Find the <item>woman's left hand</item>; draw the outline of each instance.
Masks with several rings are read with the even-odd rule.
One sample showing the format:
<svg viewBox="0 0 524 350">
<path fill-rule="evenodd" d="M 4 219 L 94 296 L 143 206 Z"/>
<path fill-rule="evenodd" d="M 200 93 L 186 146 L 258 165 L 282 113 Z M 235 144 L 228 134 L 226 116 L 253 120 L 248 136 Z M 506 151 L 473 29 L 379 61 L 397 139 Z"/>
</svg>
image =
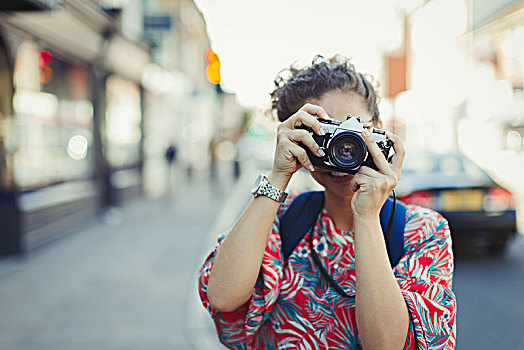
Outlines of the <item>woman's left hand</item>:
<svg viewBox="0 0 524 350">
<path fill-rule="evenodd" d="M 399 137 L 391 133 L 387 132 L 388 139 L 392 141 L 395 152 L 390 165 L 386 159 L 369 131 L 365 130 L 362 134 L 366 142 L 369 151 L 378 170 L 375 170 L 366 166 L 362 166 L 351 181 L 350 185 L 354 193 L 351 204 L 353 213 L 355 217 L 367 217 L 374 218 L 378 216 L 382 206 L 391 192 L 395 187 L 400 179 L 401 173 L 401 169 L 405 153 L 404 147 Z"/>
</svg>

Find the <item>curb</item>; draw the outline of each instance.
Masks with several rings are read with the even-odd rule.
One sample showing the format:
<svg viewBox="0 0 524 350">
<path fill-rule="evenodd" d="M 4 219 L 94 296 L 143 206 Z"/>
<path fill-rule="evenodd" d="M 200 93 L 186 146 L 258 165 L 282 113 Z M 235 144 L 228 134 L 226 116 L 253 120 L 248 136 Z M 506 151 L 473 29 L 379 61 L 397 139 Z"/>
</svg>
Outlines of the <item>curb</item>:
<svg viewBox="0 0 524 350">
<path fill-rule="evenodd" d="M 195 283 L 192 284 L 189 292 L 186 298 L 186 318 L 187 322 L 185 326 L 187 339 L 194 350 L 204 350 L 225 349 L 218 339 L 215 328 L 214 323 L 209 314 L 202 306 L 198 293 L 196 278 L 201 265 L 209 253 L 215 245 L 218 236 L 230 228 L 251 199 L 250 190 L 253 181 L 260 171 L 253 167 L 246 167 L 234 188 L 232 192 L 224 203 L 219 213 L 208 231 L 204 237 L 200 251 L 197 265 L 194 269 Z"/>
</svg>

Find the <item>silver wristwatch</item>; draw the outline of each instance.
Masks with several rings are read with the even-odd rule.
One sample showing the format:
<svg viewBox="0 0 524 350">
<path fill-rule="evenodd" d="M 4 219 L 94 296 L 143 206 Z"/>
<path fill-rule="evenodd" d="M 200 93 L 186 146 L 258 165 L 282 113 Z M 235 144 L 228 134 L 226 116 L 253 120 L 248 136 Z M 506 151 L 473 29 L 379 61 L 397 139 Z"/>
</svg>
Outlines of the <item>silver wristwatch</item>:
<svg viewBox="0 0 524 350">
<path fill-rule="evenodd" d="M 267 196 L 275 201 L 279 202 L 283 202 L 286 198 L 288 194 L 282 190 L 279 189 L 269 184 L 268 179 L 265 175 L 261 174 L 263 175 L 259 175 L 253 186 L 252 193 L 255 198 L 261 195 Z"/>
</svg>

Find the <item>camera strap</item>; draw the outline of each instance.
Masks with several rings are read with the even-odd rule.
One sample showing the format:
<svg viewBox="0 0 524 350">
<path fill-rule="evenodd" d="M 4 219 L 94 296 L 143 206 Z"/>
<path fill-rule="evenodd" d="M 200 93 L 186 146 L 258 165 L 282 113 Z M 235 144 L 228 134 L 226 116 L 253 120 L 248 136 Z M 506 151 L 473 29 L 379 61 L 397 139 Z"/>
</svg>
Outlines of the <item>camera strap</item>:
<svg viewBox="0 0 524 350">
<path fill-rule="evenodd" d="M 306 234 L 311 232 L 314 227 L 324 203 L 324 191 L 312 191 L 310 192 L 305 192 L 296 197 L 282 217 L 280 221 L 280 235 L 282 243 L 282 249 L 284 261 L 290 256 L 300 241 L 304 238 Z M 391 267 L 393 268 L 404 254 L 404 233 L 406 218 L 406 207 L 401 203 L 396 201 L 395 193 L 393 191 L 393 199 L 388 198 L 381 209 L 380 214 L 380 221 L 386 243 L 386 246 Z M 312 234 L 310 234 L 308 242 L 312 257 L 319 270 L 324 278 L 332 287 L 336 292 L 345 297 L 349 297 L 325 269 L 312 244 Z"/>
</svg>

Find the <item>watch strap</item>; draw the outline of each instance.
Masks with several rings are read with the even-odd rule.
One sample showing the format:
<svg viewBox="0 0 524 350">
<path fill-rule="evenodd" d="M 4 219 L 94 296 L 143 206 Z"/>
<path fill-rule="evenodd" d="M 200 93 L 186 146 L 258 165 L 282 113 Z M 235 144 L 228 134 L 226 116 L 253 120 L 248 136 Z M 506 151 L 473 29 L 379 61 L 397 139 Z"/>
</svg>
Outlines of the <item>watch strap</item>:
<svg viewBox="0 0 524 350">
<path fill-rule="evenodd" d="M 254 193 L 254 196 L 257 197 L 261 195 L 265 196 L 278 202 L 282 202 L 286 199 L 288 194 L 284 191 L 270 184 L 266 176 L 262 176 L 262 178 L 260 184 L 258 188 Z"/>
</svg>

